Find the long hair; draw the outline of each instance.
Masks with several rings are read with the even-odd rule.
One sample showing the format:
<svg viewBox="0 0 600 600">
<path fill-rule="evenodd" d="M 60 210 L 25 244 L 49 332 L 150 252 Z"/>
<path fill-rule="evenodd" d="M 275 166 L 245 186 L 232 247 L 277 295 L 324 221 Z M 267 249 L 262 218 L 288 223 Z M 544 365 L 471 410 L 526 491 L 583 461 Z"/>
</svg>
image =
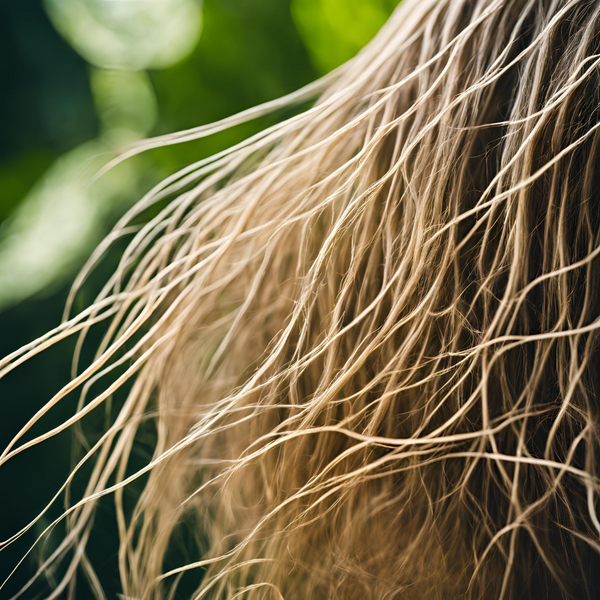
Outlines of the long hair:
<svg viewBox="0 0 600 600">
<path fill-rule="evenodd" d="M 76 474 L 93 463 L 84 496 L 69 501 L 61 518 L 67 533 L 41 566 L 38 575 L 66 560 L 52 599 L 73 584 L 77 570 L 84 571 L 97 598 L 104 594 L 85 551 L 99 500 L 113 496 L 120 543 L 118 558 L 123 597 L 141 600 L 173 598 L 185 587 L 192 598 L 267 599 L 580 598 L 593 595 L 600 548 L 599 493 L 600 167 L 600 3 L 592 0 L 404 0 L 376 38 L 357 57 L 323 79 L 286 98 L 212 125 L 152 140 L 128 153 L 205 136 L 279 108 L 312 103 L 301 112 L 224 152 L 186 168 L 152 190 L 123 219 L 78 278 L 72 297 L 109 244 L 127 234 L 133 237 L 96 301 L 51 332 L 0 362 L 2 375 L 57 341 L 79 334 L 76 357 L 91 326 L 108 323 L 93 362 L 74 371 L 72 381 L 33 418 L 2 454 L 1 462 L 77 423 L 125 386 L 127 398 L 113 407 L 106 430 L 85 448 L 60 494 L 68 491 Z M 31 439 L 22 437 L 57 402 L 75 391 L 81 395 L 76 415 L 54 429 Z M 141 467 L 134 448 L 153 430 L 152 456 Z M 189 540 L 185 553 L 173 554 L 183 528 Z M 125 491 L 133 485 L 138 491 L 134 504 Z"/>
</svg>

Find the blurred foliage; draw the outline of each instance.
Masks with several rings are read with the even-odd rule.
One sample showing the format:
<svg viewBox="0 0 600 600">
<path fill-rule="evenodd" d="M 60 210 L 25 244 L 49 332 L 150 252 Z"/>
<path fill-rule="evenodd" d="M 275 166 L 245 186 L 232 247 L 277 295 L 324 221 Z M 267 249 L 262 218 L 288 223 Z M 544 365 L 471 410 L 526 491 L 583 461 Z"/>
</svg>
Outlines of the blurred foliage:
<svg viewBox="0 0 600 600">
<path fill-rule="evenodd" d="M 99 67 L 136 70 L 168 67 L 186 57 L 195 47 L 201 32 L 201 4 L 196 0 L 45 0 L 45 5 L 52 22 L 70 44 L 89 62 Z"/>
<path fill-rule="evenodd" d="M 327 72 L 337 67 L 356 54 L 377 32 L 398 3 L 398 0 L 292 0 L 291 5 L 292 14 L 313 61 L 321 72 Z"/>
<path fill-rule="evenodd" d="M 0 3 L 0 76 L 3 83 L 0 100 L 0 228 L 0 357 L 58 325 L 70 283 L 95 245 L 106 235 L 118 217 L 155 183 L 176 170 L 241 140 L 288 113 L 264 118 L 204 140 L 153 150 L 123 164 L 91 184 L 90 179 L 124 143 L 213 121 L 293 91 L 351 58 L 380 29 L 398 0 L 123 0 L 21 0 Z M 9 492 L 0 494 L 0 538 L 4 539 L 31 519 L 66 478 L 72 438 L 66 433 L 4 465 L 3 482 L 12 481 Z M 68 380 L 73 344 L 69 340 L 50 353 L 32 361 L 0 382 L 3 417 L 0 421 L 0 446 L 4 446 L 26 421 Z M 107 592 L 118 587 L 112 542 L 113 532 L 108 524 L 104 534 L 95 541 L 91 553 Z M 27 537 L 0 555 L 0 575 L 6 575 L 34 538 Z M 91 290 L 103 283 L 123 248 L 118 245 L 92 279 Z M 33 572 L 35 560 L 30 560 L 20 569 L 6 591 L 15 591 Z M 45 429 L 61 421 L 75 407 L 67 402 L 49 414 Z M 92 291 L 79 298 L 80 304 L 91 301 Z M 36 592 L 45 598 L 43 584 Z"/>
</svg>

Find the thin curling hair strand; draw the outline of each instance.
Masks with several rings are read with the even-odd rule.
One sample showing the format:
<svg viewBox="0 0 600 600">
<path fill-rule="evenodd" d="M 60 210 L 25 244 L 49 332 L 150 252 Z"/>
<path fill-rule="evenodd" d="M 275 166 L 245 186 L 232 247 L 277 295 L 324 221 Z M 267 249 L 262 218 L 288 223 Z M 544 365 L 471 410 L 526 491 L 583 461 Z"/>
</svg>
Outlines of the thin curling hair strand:
<svg viewBox="0 0 600 600">
<path fill-rule="evenodd" d="M 600 189 L 600 3 L 596 0 L 404 0 L 376 38 L 356 58 L 300 92 L 217 123 L 147 141 L 123 154 L 118 160 L 153 147 L 197 139 L 282 108 L 303 106 L 294 116 L 213 157 L 187 167 L 150 191 L 120 222 L 77 279 L 70 300 L 114 240 L 131 236 L 117 267 L 92 305 L 76 313 L 68 306 L 63 324 L 0 362 L 0 376 L 67 336 L 79 336 L 72 380 L 28 422 L 1 455 L 0 464 L 70 427 L 83 439 L 80 420 L 126 388 L 103 433 L 82 448 L 58 497 L 65 497 L 63 515 L 40 532 L 40 542 L 59 524 L 65 531 L 19 596 L 26 599 L 35 578 L 58 573 L 50 600 L 75 592 L 76 573 L 84 573 L 96 598 L 106 597 L 86 551 L 99 505 L 110 495 L 119 536 L 118 564 L 123 598 L 143 600 L 189 598 L 265 600 L 364 600 L 562 598 L 597 598 L 600 567 L 599 473 Z M 26 434 L 54 405 L 73 393 L 81 395 L 75 415 L 37 437 Z M 105 323 L 103 338 L 90 364 L 76 363 L 88 331 Z M 142 431 L 150 422 L 155 433 L 151 455 L 143 466 L 132 459 Z M 174 567 L 172 553 L 181 527 L 193 532 L 194 544 Z M 88 475 L 86 491 L 73 498 L 72 483 L 80 471 Z M 5 548 L 42 521 L 45 512 L 1 544 Z"/>
</svg>

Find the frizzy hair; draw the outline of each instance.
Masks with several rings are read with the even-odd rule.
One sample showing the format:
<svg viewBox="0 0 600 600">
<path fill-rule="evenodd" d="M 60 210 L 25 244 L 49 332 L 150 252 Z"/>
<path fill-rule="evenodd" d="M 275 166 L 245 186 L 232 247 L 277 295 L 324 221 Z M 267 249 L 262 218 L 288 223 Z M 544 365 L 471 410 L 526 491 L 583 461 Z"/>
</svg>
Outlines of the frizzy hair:
<svg viewBox="0 0 600 600">
<path fill-rule="evenodd" d="M 205 136 L 279 108 L 314 101 L 307 109 L 227 151 L 186 168 L 152 190 L 121 221 L 78 278 L 71 299 L 107 247 L 145 217 L 97 300 L 54 330 L 0 362 L 1 376 L 66 336 L 79 335 L 78 353 L 91 326 L 108 323 L 94 362 L 75 371 L 71 382 L 35 415 L 4 451 L 0 463 L 77 423 L 126 384 L 131 387 L 103 436 L 84 452 L 59 496 L 83 466 L 94 464 L 84 496 L 66 505 L 66 535 L 36 575 L 66 563 L 51 599 L 59 596 L 83 570 L 97 598 L 105 597 L 85 551 L 99 499 L 113 495 L 120 541 L 119 566 L 123 596 L 137 600 L 172 598 L 184 580 L 195 589 L 191 598 L 266 599 L 578 598 L 594 595 L 593 568 L 600 554 L 598 454 L 598 348 L 600 320 L 600 3 L 588 0 L 404 0 L 380 33 L 358 56 L 323 79 L 290 96 L 215 124 L 152 140 L 128 153 Z M 56 403 L 74 391 L 81 394 L 77 414 L 57 428 L 27 441 L 20 439 Z M 181 524 L 196 533 L 194 555 L 167 571 L 166 560 Z M 155 423 L 154 455 L 143 468 L 129 466 L 142 422 Z M 127 505 L 124 488 L 144 481 L 135 507 Z M 2 545 L 26 533 L 33 522 Z"/>
</svg>

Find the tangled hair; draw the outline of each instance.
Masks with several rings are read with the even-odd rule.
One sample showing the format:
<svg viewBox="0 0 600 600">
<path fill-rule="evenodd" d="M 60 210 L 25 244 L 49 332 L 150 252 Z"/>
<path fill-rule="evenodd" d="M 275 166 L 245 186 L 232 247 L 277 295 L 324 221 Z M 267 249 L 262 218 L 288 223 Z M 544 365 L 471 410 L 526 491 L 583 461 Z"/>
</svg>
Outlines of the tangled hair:
<svg viewBox="0 0 600 600">
<path fill-rule="evenodd" d="M 113 495 L 120 542 L 118 558 L 123 597 L 133 599 L 173 599 L 186 584 L 193 599 L 278 599 L 581 598 L 594 595 L 600 552 L 599 489 L 600 169 L 600 3 L 593 0 L 405 0 L 366 50 L 329 76 L 288 97 L 212 125 L 152 140 L 128 153 L 202 137 L 277 109 L 316 100 L 308 109 L 222 153 L 184 169 L 151 191 L 120 223 L 78 278 L 71 299 L 97 260 L 119 236 L 134 236 L 95 303 L 0 363 L 2 375 L 55 342 L 79 334 L 76 358 L 92 325 L 108 323 L 95 358 L 28 423 L 4 451 L 0 462 L 72 426 L 126 385 L 127 397 L 113 407 L 108 428 L 84 451 L 58 496 L 68 492 L 76 473 L 93 463 L 83 498 L 69 502 L 61 518 L 67 534 L 41 566 L 37 576 L 67 561 L 51 599 L 60 596 L 82 569 L 98 599 L 105 595 L 85 551 L 98 503 L 104 496 Z M 81 394 L 76 415 L 44 434 L 27 439 L 26 432 L 61 399 L 74 392 Z M 154 424 L 153 456 L 141 468 L 131 457 L 148 422 Z M 175 568 L 166 568 L 183 527 L 195 542 Z M 134 507 L 124 489 L 131 484 L 140 488 Z M 10 544 L 34 525 L 35 521 L 5 542 Z"/>
</svg>

